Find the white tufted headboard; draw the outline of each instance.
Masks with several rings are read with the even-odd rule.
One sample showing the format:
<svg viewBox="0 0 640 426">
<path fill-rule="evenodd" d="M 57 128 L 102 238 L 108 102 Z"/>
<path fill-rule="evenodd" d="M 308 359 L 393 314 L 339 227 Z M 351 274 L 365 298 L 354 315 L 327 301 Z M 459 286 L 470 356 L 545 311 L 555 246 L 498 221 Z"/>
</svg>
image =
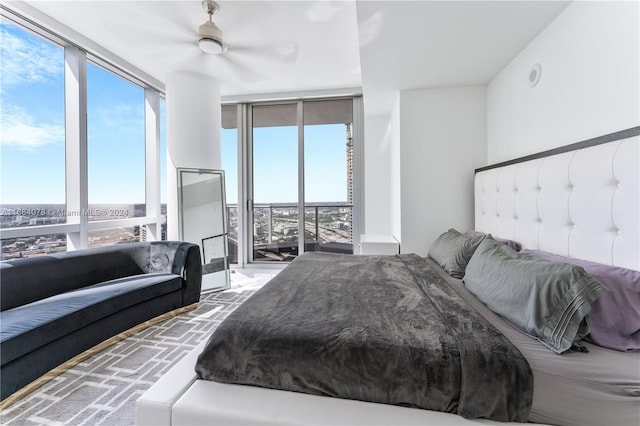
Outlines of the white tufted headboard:
<svg viewBox="0 0 640 426">
<path fill-rule="evenodd" d="M 478 169 L 475 176 L 475 230 L 520 242 L 525 248 L 542 250 L 566 256 L 640 270 L 640 126 L 520 159 Z"/>
</svg>

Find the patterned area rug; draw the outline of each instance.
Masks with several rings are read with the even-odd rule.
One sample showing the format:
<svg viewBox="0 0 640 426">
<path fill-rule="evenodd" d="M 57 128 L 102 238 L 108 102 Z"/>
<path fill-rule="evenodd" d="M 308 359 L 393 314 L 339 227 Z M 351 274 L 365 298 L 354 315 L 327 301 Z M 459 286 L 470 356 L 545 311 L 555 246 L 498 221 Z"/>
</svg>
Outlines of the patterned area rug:
<svg viewBox="0 0 640 426">
<path fill-rule="evenodd" d="M 185 313 L 153 326 L 121 341 L 75 366 L 0 413 L 0 425 L 110 425 L 125 426 L 134 424 L 135 401 L 169 369 L 200 342 L 208 337 L 227 315 L 235 309 L 268 280 L 273 274 L 254 279 L 238 274 L 232 274 L 232 289 L 203 296 L 196 310 Z"/>
</svg>

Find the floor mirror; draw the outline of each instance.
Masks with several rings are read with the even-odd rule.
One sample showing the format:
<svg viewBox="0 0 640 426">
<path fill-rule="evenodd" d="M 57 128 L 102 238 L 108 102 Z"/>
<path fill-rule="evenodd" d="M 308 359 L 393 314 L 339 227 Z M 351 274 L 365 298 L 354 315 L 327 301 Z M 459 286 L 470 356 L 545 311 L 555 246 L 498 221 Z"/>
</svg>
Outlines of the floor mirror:
<svg viewBox="0 0 640 426">
<path fill-rule="evenodd" d="M 230 288 L 227 246 L 227 228 L 224 171 L 220 170 L 181 168 L 177 168 L 178 184 L 178 212 L 180 240 L 191 242 L 200 246 L 203 266 L 202 292 L 209 292 Z"/>
</svg>

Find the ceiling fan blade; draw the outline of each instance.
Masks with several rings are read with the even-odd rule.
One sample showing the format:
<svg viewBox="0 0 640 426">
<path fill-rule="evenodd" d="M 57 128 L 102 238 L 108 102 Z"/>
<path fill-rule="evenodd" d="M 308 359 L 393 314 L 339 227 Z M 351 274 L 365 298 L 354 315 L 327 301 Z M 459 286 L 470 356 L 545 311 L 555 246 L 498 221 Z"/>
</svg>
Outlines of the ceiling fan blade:
<svg viewBox="0 0 640 426">
<path fill-rule="evenodd" d="M 167 39 L 167 41 L 160 42 L 149 47 L 146 47 L 142 55 L 150 57 L 170 57 L 174 63 L 184 62 L 202 53 L 198 48 L 197 42 L 192 38 L 183 38 L 179 40 L 173 37 Z"/>
<path fill-rule="evenodd" d="M 270 60 L 282 63 L 289 64 L 296 62 L 299 53 L 298 44 L 295 42 L 277 42 L 277 43 L 265 45 L 246 46 L 238 45 L 228 45 L 228 51 L 226 54 L 230 56 L 250 56 L 253 58 L 258 58 L 264 60 Z"/>
<path fill-rule="evenodd" d="M 247 84 L 259 82 L 264 80 L 266 77 L 255 69 L 244 64 L 225 54 L 226 55 L 211 56 L 207 54 L 207 70 L 213 75 L 218 78 L 223 79 L 227 82 L 234 83 L 244 86 Z"/>
</svg>

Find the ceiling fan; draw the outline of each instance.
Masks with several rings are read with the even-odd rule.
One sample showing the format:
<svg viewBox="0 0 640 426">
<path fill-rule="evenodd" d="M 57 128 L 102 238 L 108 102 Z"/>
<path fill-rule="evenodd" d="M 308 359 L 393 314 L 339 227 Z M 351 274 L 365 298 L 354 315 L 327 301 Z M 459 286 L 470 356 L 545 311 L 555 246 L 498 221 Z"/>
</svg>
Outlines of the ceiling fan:
<svg viewBox="0 0 640 426">
<path fill-rule="evenodd" d="M 139 31 L 142 39 L 155 41 L 145 49 L 144 54 L 151 56 L 165 56 L 170 51 L 171 70 L 192 69 L 225 81 L 226 85 L 239 87 L 244 90 L 249 85 L 263 81 L 279 69 L 294 64 L 298 58 L 299 50 L 297 41 L 287 40 L 285 31 L 282 36 L 274 37 L 272 32 L 263 36 L 261 29 L 269 27 L 269 18 L 275 16 L 274 5 L 268 1 L 254 2 L 227 2 L 208 0 L 197 1 L 143 2 L 118 2 L 129 7 L 127 15 L 131 17 L 126 23 L 135 23 L 131 30 Z M 142 27 L 138 22 L 150 22 Z"/>
<path fill-rule="evenodd" d="M 203 0 L 201 4 L 205 12 L 209 17 L 208 21 L 199 26 L 198 37 L 198 43 L 199 47 L 203 52 L 213 54 L 219 54 L 224 53 L 227 49 L 222 39 L 222 32 L 212 20 L 212 16 L 220 9 L 218 4 L 212 0 Z"/>
<path fill-rule="evenodd" d="M 228 53 L 225 57 L 233 56 L 237 59 L 238 55 L 248 55 L 254 59 L 259 57 L 279 61 L 285 63 L 290 63 L 296 60 L 298 53 L 298 45 L 294 42 L 282 42 L 259 45 L 250 47 L 246 46 L 235 45 L 231 46 L 223 41 L 222 31 L 213 21 L 212 17 L 220 10 L 220 6 L 216 1 L 210 0 L 203 0 L 201 3 L 202 8 L 208 16 L 208 20 L 199 26 L 198 31 L 198 45 L 201 51 L 211 54 L 219 55 Z"/>
</svg>

